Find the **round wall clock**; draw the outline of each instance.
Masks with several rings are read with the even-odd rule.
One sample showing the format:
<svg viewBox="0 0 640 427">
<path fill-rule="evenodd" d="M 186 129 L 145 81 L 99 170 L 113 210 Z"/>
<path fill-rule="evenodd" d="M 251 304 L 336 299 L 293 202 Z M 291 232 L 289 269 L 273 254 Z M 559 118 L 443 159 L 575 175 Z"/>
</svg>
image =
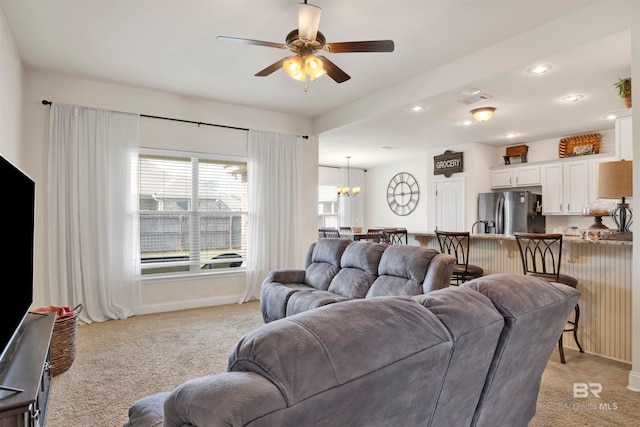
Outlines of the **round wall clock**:
<svg viewBox="0 0 640 427">
<path fill-rule="evenodd" d="M 387 190 L 387 201 L 390 208 L 394 213 L 401 216 L 405 216 L 411 213 L 417 205 L 419 198 L 419 187 L 415 178 L 410 173 L 402 172 L 395 175 L 390 181 Z"/>
</svg>

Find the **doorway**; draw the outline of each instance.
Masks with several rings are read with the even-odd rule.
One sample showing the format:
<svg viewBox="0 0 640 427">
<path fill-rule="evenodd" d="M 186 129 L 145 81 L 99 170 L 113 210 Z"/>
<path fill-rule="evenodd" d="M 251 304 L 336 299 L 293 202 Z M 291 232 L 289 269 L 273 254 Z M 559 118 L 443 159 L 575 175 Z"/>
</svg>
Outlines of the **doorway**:
<svg viewBox="0 0 640 427">
<path fill-rule="evenodd" d="M 464 230 L 464 179 L 447 179 L 435 182 L 436 196 L 435 216 L 436 229 L 447 231 L 460 231 Z"/>
</svg>

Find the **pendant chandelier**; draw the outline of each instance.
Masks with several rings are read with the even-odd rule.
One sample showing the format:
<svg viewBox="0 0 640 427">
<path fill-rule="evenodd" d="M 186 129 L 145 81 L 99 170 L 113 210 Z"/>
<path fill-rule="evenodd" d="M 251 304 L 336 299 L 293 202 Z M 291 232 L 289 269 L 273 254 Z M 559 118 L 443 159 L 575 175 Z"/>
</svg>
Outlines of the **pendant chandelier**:
<svg viewBox="0 0 640 427">
<path fill-rule="evenodd" d="M 346 156 L 347 160 L 347 186 L 337 186 L 337 192 L 339 196 L 346 196 L 348 197 L 352 195 L 356 196 L 360 193 L 361 189 L 358 185 L 352 188 L 350 186 L 350 171 L 349 160 L 351 156 Z"/>
</svg>

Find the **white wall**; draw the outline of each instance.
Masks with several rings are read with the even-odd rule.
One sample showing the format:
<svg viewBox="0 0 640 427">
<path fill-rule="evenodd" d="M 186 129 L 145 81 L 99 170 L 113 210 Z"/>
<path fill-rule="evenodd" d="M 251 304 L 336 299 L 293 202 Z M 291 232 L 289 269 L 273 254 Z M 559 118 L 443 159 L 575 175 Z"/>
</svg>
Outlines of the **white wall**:
<svg viewBox="0 0 640 427">
<path fill-rule="evenodd" d="M 24 150 L 30 154 L 23 161 L 26 170 L 35 180 L 38 186 L 35 266 L 34 305 L 45 305 L 58 303 L 50 300 L 47 284 L 46 207 L 46 169 L 49 107 L 42 105 L 41 100 L 151 115 L 220 124 L 230 126 L 304 135 L 308 133 L 309 123 L 307 119 L 283 114 L 138 88 L 71 78 L 33 71 L 27 71 L 24 99 Z M 209 276 L 186 280 L 144 281 L 142 289 L 142 313 L 180 309 L 237 302 L 245 283 L 244 272 Z M 246 156 L 246 132 L 145 118 L 141 118 L 141 137 L 147 147 L 220 153 Z M 313 190 L 306 193 L 303 200 L 303 225 L 302 260 L 309 245 L 316 240 L 318 139 L 314 135 L 303 142 L 303 188 Z"/>
<path fill-rule="evenodd" d="M 22 96 L 24 87 L 24 70 L 3 12 L 0 7 L 0 153 L 17 166 L 22 168 L 21 147 Z"/>
<path fill-rule="evenodd" d="M 414 156 L 415 160 L 369 169 L 365 175 L 367 192 L 366 199 L 367 222 L 365 227 L 405 227 L 411 233 L 421 233 L 432 232 L 435 228 L 435 182 L 448 179 L 442 175 L 434 175 L 433 158 L 438 155 L 442 154 L 444 150 L 427 150 L 424 154 Z M 475 143 L 465 145 L 450 147 L 452 151 L 463 152 L 463 172 L 453 174 L 450 178 L 460 178 L 464 179 L 465 197 L 464 203 L 465 211 L 465 229 L 469 229 L 476 220 L 477 193 L 490 191 L 488 165 L 492 164 L 497 148 Z M 416 178 L 420 189 L 420 198 L 415 210 L 407 216 L 398 216 L 391 211 L 387 203 L 386 194 L 387 185 L 394 175 L 401 172 L 408 172 Z"/>
</svg>

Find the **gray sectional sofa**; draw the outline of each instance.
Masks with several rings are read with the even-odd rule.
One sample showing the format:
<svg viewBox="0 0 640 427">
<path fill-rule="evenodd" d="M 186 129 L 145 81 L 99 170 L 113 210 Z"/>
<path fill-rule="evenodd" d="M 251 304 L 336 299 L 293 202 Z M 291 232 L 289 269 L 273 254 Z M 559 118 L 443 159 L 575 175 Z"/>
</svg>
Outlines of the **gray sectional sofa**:
<svg viewBox="0 0 640 427">
<path fill-rule="evenodd" d="M 172 391 L 145 397 L 131 406 L 125 427 L 148 427 L 162 424 L 166 427 L 279 426 L 287 427 L 316 426 L 382 427 L 393 426 L 447 426 L 526 427 L 534 415 L 542 374 L 566 322 L 579 297 L 579 291 L 561 284 L 553 284 L 538 278 L 521 275 L 498 274 L 478 278 L 458 287 L 451 287 L 411 297 L 372 297 L 331 304 L 268 323 L 244 336 L 230 352 L 228 372 L 196 378 L 182 384 Z"/>
<path fill-rule="evenodd" d="M 414 296 L 449 286 L 455 261 L 454 257 L 435 250 L 413 245 L 392 245 L 362 241 L 352 241 L 344 239 L 324 238 L 311 245 L 307 253 L 304 270 L 292 269 L 271 271 L 262 284 L 260 301 L 263 318 L 266 323 L 325 305 L 351 300 L 381 296 Z"/>
</svg>

